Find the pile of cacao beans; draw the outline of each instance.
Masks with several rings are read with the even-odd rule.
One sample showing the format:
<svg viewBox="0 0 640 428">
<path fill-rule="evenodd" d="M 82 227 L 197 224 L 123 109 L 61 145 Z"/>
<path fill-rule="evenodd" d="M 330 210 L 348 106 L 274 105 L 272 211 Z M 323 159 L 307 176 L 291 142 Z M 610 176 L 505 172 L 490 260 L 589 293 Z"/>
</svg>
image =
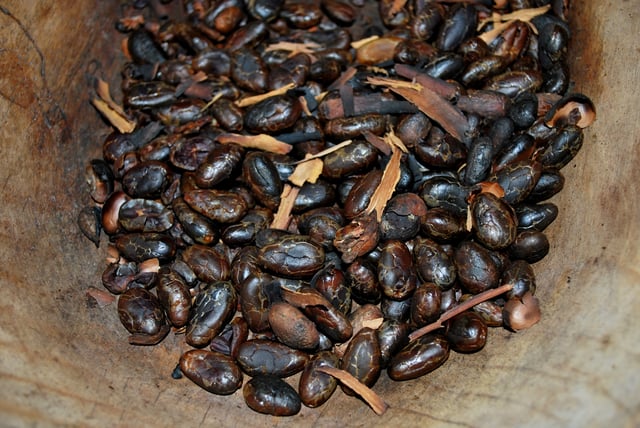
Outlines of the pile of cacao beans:
<svg viewBox="0 0 640 428">
<path fill-rule="evenodd" d="M 105 96 L 93 103 L 115 128 L 103 143 L 103 158 L 90 161 L 86 173 L 91 200 L 78 216 L 80 230 L 98 246 L 107 236 L 110 257 L 101 280 L 104 288 L 117 297 L 117 312 L 134 345 L 156 345 L 169 334 L 181 335 L 192 349 L 176 357 L 175 378 L 186 377 L 211 393 L 225 395 L 241 389 L 248 406 L 261 413 L 292 416 L 304 406 L 319 407 L 340 387 L 347 395 L 362 394 L 321 369 L 329 366 L 351 375 L 361 384 L 372 388 L 382 372 L 395 381 L 420 378 L 445 363 L 451 351 L 469 353 L 483 349 L 489 328 L 527 329 L 540 318 L 533 265 L 547 255 L 550 246 L 544 231 L 559 214 L 550 198 L 565 187 L 561 169 L 573 160 L 583 142 L 583 129 L 595 119 L 595 107 L 585 95 L 572 93 L 567 61 L 570 34 L 567 0 L 484 1 L 246 0 L 125 0 L 116 27 L 123 33 L 122 107 Z M 319 170 L 301 183 L 291 176 L 310 159 L 321 160 Z M 474 302 L 468 309 L 446 316 L 465 302 Z M 287 378 L 301 372 L 297 385 Z"/>
</svg>

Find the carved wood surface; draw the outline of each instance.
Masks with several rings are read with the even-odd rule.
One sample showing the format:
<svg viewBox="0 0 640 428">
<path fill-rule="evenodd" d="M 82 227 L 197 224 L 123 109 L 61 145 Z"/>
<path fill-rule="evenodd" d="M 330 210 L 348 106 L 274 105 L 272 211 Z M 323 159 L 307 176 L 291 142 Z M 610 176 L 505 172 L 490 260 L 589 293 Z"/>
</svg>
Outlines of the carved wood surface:
<svg viewBox="0 0 640 428">
<path fill-rule="evenodd" d="M 228 398 L 210 395 L 185 379 L 177 381 L 169 377 L 179 357 L 182 340 L 169 337 L 162 345 L 149 348 L 128 346 L 113 305 L 101 308 L 89 304 L 85 292 L 89 286 L 101 287 L 99 278 L 104 266 L 104 244 L 98 252 L 78 231 L 74 220 L 86 197 L 82 173 L 87 160 L 100 155 L 100 143 L 109 131 L 88 103 L 86 74 L 97 70 L 109 79 L 116 75 L 119 48 L 113 27 L 118 3 L 98 0 L 12 1 L 0 5 L 0 426 L 315 426 L 436 426 L 440 427 L 531 426 L 640 426 L 640 331 L 637 320 L 640 307 L 640 200 L 637 189 L 640 178 L 640 128 L 638 50 L 640 35 L 639 0 L 574 2 L 573 76 L 578 90 L 590 95 L 598 108 L 598 120 L 587 132 L 582 152 L 563 171 L 566 177 L 565 191 L 553 200 L 560 206 L 560 217 L 550 228 L 551 254 L 535 267 L 544 320 L 530 330 L 515 334 L 493 328 L 484 351 L 471 355 L 454 354 L 442 368 L 422 379 L 396 384 L 383 375 L 374 389 L 390 404 L 389 412 L 379 418 L 364 404 L 339 392 L 321 409 L 303 409 L 297 417 L 282 419 L 259 415 L 245 408 L 240 391 Z"/>
</svg>

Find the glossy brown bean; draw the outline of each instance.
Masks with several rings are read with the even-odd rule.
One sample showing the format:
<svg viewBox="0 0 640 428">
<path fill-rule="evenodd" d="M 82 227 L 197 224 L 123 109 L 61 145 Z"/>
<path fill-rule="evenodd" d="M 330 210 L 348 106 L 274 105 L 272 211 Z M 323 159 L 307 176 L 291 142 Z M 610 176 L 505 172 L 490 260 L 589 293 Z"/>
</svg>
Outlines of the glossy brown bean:
<svg viewBox="0 0 640 428">
<path fill-rule="evenodd" d="M 517 232 L 517 218 L 513 209 L 505 200 L 490 193 L 481 193 L 474 198 L 471 204 L 471 217 L 473 230 L 478 241 L 487 248 L 492 250 L 503 249 L 509 246 L 515 239 Z"/>
<path fill-rule="evenodd" d="M 139 199 L 131 199 L 120 206 L 118 220 L 121 226 L 126 230 L 132 232 L 162 232 L 168 229 L 173 225 L 175 215 L 162 204 L 153 200 Z"/>
<path fill-rule="evenodd" d="M 426 238 L 421 238 L 416 241 L 413 250 L 413 255 L 417 272 L 421 280 L 425 282 L 432 282 L 443 290 L 447 290 L 453 286 L 457 275 L 457 270 L 453 258 L 449 256 L 442 246 L 435 242 Z"/>
<path fill-rule="evenodd" d="M 387 367 L 392 357 L 409 343 L 409 337 L 410 327 L 408 323 L 390 319 L 386 319 L 377 330 L 378 339 L 381 352 L 381 364 L 382 368 Z"/>
<path fill-rule="evenodd" d="M 158 283 L 156 289 L 157 297 L 160 303 L 163 307 L 172 325 L 178 328 L 185 326 L 188 321 L 192 304 L 192 299 L 189 288 L 182 278 L 175 272 L 167 267 L 162 267 L 158 273 Z"/>
<path fill-rule="evenodd" d="M 174 240 L 168 235 L 157 233 L 129 233 L 116 238 L 116 247 L 122 256 L 128 260 L 136 262 L 141 262 L 148 259 L 157 258 L 161 261 L 167 261 L 172 259 L 176 252 L 176 245 Z"/>
<path fill-rule="evenodd" d="M 340 364 L 339 358 L 332 351 L 323 351 L 314 355 L 304 369 L 300 377 L 298 388 L 299 395 L 303 404 L 308 407 L 318 407 L 325 403 L 331 396 L 337 388 L 338 382 L 334 377 L 319 371 L 318 368 L 323 367 L 330 367 L 339 368 Z"/>
<path fill-rule="evenodd" d="M 381 372 L 381 356 L 378 338 L 376 330 L 366 327 L 358 332 L 352 339 L 349 344 L 342 359 L 342 369 L 348 372 L 362 383 L 370 387 L 376 382 Z M 351 389 L 343 385 L 342 388 L 345 393 L 349 395 L 355 394 Z"/>
<path fill-rule="evenodd" d="M 364 213 L 368 207 L 373 195 L 381 181 L 383 172 L 382 170 L 374 169 L 359 178 L 355 183 L 351 189 L 344 204 L 343 214 L 348 219 L 352 219 Z"/>
<path fill-rule="evenodd" d="M 378 281 L 376 270 L 373 264 L 364 259 L 356 259 L 348 266 L 345 272 L 354 300 L 358 302 L 368 302 L 373 303 L 380 300 L 382 293 Z"/>
<path fill-rule="evenodd" d="M 211 393 L 219 395 L 227 395 L 231 394 L 240 388 L 243 382 L 243 375 L 238 365 L 232 358 L 217 352 L 213 352 L 205 350 L 192 349 L 183 354 L 180 359 L 179 365 L 183 374 L 199 386 Z"/>
<path fill-rule="evenodd" d="M 500 185 L 505 192 L 504 199 L 509 204 L 514 205 L 524 201 L 534 188 L 542 173 L 542 164 L 536 161 L 526 160 L 511 164 L 506 166 L 487 179 Z"/>
<path fill-rule="evenodd" d="M 539 231 L 532 230 L 519 232 L 514 241 L 508 249 L 509 256 L 514 260 L 521 259 L 526 261 L 529 263 L 535 263 L 543 259 L 548 254 L 550 247 L 549 241 L 545 234 Z"/>
<path fill-rule="evenodd" d="M 486 342 L 487 335 L 488 331 L 487 326 L 483 319 L 477 313 L 470 311 L 466 311 L 456 316 L 448 321 L 445 327 L 445 336 L 450 345 L 452 350 L 465 353 L 476 352 L 483 348 Z"/>
<path fill-rule="evenodd" d="M 229 191 L 212 189 L 197 189 L 188 191 L 183 196 L 184 200 L 193 210 L 216 222 L 223 223 L 233 223 L 238 221 L 245 215 L 248 208 L 247 204 L 243 198 L 237 193 Z"/>
<path fill-rule="evenodd" d="M 521 204 L 515 207 L 518 220 L 518 230 L 530 230 L 543 231 L 557 218 L 558 212 L 558 208 L 554 203 L 546 202 L 548 203 L 536 204 Z"/>
<path fill-rule="evenodd" d="M 308 360 L 307 354 L 302 351 L 293 349 L 281 343 L 264 339 L 251 339 L 240 345 L 237 360 L 244 372 L 251 376 L 264 375 L 271 375 L 279 377 L 287 377 L 299 372 L 303 369 Z"/>
<path fill-rule="evenodd" d="M 275 164 L 267 155 L 262 152 L 251 152 L 245 156 L 242 166 L 243 177 L 252 192 L 262 205 L 270 209 L 275 211 L 280 203 L 280 197 L 283 188 L 283 184 L 278 174 Z"/>
<path fill-rule="evenodd" d="M 465 218 L 456 212 L 440 207 L 436 207 L 428 210 L 421 218 L 421 232 L 430 238 L 440 243 L 449 242 L 455 242 L 468 234 L 465 225 Z"/>
<path fill-rule="evenodd" d="M 241 311 L 244 318 L 253 332 L 262 332 L 269 329 L 269 302 L 266 287 L 272 283 L 272 276 L 259 271 L 249 273 L 243 281 L 239 284 L 240 304 Z"/>
<path fill-rule="evenodd" d="M 379 284 L 383 291 L 384 295 L 390 298 L 400 300 L 408 297 L 413 294 L 417 286 L 417 277 L 411 253 L 404 243 L 396 240 L 385 242 L 381 249 L 381 255 L 377 267 Z"/>
<path fill-rule="evenodd" d="M 250 131 L 254 133 L 275 133 L 291 127 L 301 115 L 302 110 L 298 100 L 287 95 L 281 95 L 268 98 L 247 108 L 244 118 L 245 127 Z"/>
<path fill-rule="evenodd" d="M 240 88 L 250 92 L 258 93 L 262 93 L 266 91 L 268 86 L 268 70 L 261 58 L 256 52 L 250 49 L 238 49 L 232 53 L 230 71 L 231 77 L 236 85 Z"/>
<path fill-rule="evenodd" d="M 428 334 L 417 339 L 407 345 L 391 358 L 387 371 L 390 378 L 397 381 L 403 381 L 417 378 L 431 372 L 441 366 L 448 359 L 450 346 L 448 342 L 442 335 L 436 334 Z"/>
<path fill-rule="evenodd" d="M 197 244 L 188 247 L 182 253 L 182 258 L 189 266 L 200 280 L 209 283 L 219 281 L 226 281 L 230 275 L 230 266 L 228 261 L 225 256 L 215 249 L 204 245 Z"/>
<path fill-rule="evenodd" d="M 369 143 L 363 140 L 358 140 L 327 155 L 323 161 L 323 175 L 330 178 L 339 178 L 359 172 L 363 171 L 367 169 L 376 162 L 378 156 L 375 148 Z"/>
<path fill-rule="evenodd" d="M 535 295 L 536 287 L 536 282 L 534 270 L 530 264 L 523 260 L 515 260 L 510 262 L 502 274 L 502 283 L 507 284 L 512 284 L 513 288 L 507 294 L 508 298 L 516 297 L 521 298 L 528 292 Z"/>
<path fill-rule="evenodd" d="M 150 292 L 143 288 L 131 288 L 119 296 L 117 309 L 120 321 L 123 325 L 131 334 L 129 339 L 129 343 L 137 345 L 154 345 L 160 342 L 168 333 L 170 328 L 160 304 L 155 296 Z"/>
<path fill-rule="evenodd" d="M 301 408 L 301 403 L 300 398 L 295 390 L 288 384 L 278 377 L 270 375 L 257 375 L 247 382 L 243 388 L 243 396 L 246 403 L 250 408 L 258 412 L 275 416 L 289 416 L 297 414 Z"/>
<path fill-rule="evenodd" d="M 435 283 L 423 283 L 418 286 L 411 300 L 411 307 L 410 316 L 412 325 L 418 328 L 437 320 L 440 314 L 441 304 L 441 289 Z"/>
<path fill-rule="evenodd" d="M 473 294 L 479 293 L 495 287 L 498 283 L 500 278 L 500 271 L 489 251 L 477 243 L 470 241 L 464 241 L 456 248 L 454 258 L 457 270 L 459 280 L 466 289 Z"/>
<path fill-rule="evenodd" d="M 350 312 L 352 303 L 351 290 L 348 286 L 346 277 L 343 271 L 332 265 L 329 265 L 318 271 L 313 277 L 310 282 L 311 286 L 317 290 L 338 310 L 345 315 Z"/>
<path fill-rule="evenodd" d="M 417 235 L 420 229 L 420 222 L 422 217 L 427 214 L 427 207 L 423 200 L 415 193 L 401 193 L 391 198 L 386 206 L 379 225 L 381 240 L 394 240 L 407 241 Z"/>
<path fill-rule="evenodd" d="M 275 242 L 264 246 L 258 250 L 258 262 L 267 269 L 277 274 L 294 277 L 310 277 L 323 266 L 324 260 L 324 250 L 318 245 L 307 240 L 304 236 L 286 235 Z"/>
<path fill-rule="evenodd" d="M 202 347 L 208 345 L 214 337 L 219 334 L 232 317 L 236 310 L 237 302 L 237 295 L 231 283 L 223 281 L 219 281 L 207 285 L 199 292 L 193 304 L 192 312 L 187 326 L 186 335 L 186 342 L 190 345 L 196 347 Z"/>
<path fill-rule="evenodd" d="M 210 219 L 195 211 L 185 202 L 183 198 L 175 198 L 171 206 L 175 215 L 186 233 L 196 242 L 200 244 L 207 245 L 215 243 L 218 238 L 218 228 Z"/>
<path fill-rule="evenodd" d="M 282 290 L 282 299 L 297 307 L 314 323 L 319 331 L 333 341 L 339 343 L 345 342 L 353 335 L 353 328 L 348 318 L 341 312 L 334 307 L 329 300 L 324 297 L 317 289 L 304 285 L 299 287 L 293 292 L 286 290 Z"/>
<path fill-rule="evenodd" d="M 159 197 L 161 193 L 168 185 L 171 180 L 171 173 L 167 165 L 158 161 L 147 161 L 138 164 L 129 169 L 122 179 L 123 190 L 130 196 L 134 198 L 141 198 L 154 199 Z"/>
</svg>

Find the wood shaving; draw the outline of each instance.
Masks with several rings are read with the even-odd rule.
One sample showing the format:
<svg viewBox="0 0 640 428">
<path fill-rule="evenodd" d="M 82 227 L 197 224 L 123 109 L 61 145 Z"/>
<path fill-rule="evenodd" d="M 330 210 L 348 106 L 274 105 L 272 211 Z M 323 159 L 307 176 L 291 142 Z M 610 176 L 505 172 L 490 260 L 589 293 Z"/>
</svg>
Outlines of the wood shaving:
<svg viewBox="0 0 640 428">
<path fill-rule="evenodd" d="M 384 138 L 391 148 L 392 154 L 390 159 L 384 170 L 382 178 L 378 186 L 374 192 L 365 213 L 369 214 L 375 211 L 377 220 L 380 223 L 384 210 L 393 193 L 401 175 L 400 166 L 402 155 L 402 151 L 397 144 L 404 146 L 397 136 L 390 131 Z"/>
<path fill-rule="evenodd" d="M 351 42 L 351 47 L 354 49 L 358 49 L 363 46 L 369 43 L 378 39 L 379 39 L 379 36 L 375 35 L 366 38 Z"/>
<path fill-rule="evenodd" d="M 377 415 L 382 415 L 385 413 L 389 406 L 380 396 L 349 373 L 343 370 L 327 366 L 322 366 L 317 368 L 318 371 L 322 372 L 334 377 L 358 394 L 372 409 Z"/>
<path fill-rule="evenodd" d="M 303 53 L 313 57 L 313 52 L 321 48 L 322 46 L 316 43 L 311 42 L 303 43 L 298 43 L 292 42 L 282 41 L 266 46 L 265 51 L 267 52 L 279 50 L 288 51 L 290 52 L 288 56 L 292 57 L 300 53 Z"/>
<path fill-rule="evenodd" d="M 229 143 L 235 143 L 247 148 L 253 148 L 280 154 L 287 154 L 294 148 L 289 144 L 280 141 L 266 134 L 248 135 L 235 134 L 231 133 L 226 133 L 218 136 L 216 140 L 219 142 L 224 144 Z"/>
<path fill-rule="evenodd" d="M 311 160 L 320 158 L 325 156 L 346 146 L 352 143 L 354 140 L 345 140 L 345 141 L 312 155 L 305 157 L 305 159 L 295 162 L 294 165 L 310 161 Z"/>
<path fill-rule="evenodd" d="M 287 93 L 291 89 L 295 88 L 295 84 L 290 83 L 282 87 L 268 92 L 263 94 L 247 97 L 239 100 L 234 103 L 239 107 L 246 107 L 257 103 L 266 99 L 270 98 L 274 96 L 283 95 Z"/>
<path fill-rule="evenodd" d="M 503 30 L 507 28 L 513 21 L 518 20 L 525 22 L 531 27 L 535 34 L 537 34 L 537 29 L 529 22 L 534 18 L 545 13 L 550 9 L 551 5 L 547 5 L 537 8 L 530 8 L 518 10 L 511 13 L 505 14 L 494 13 L 489 17 L 482 20 L 478 25 L 477 30 L 480 31 L 485 26 L 490 23 L 494 23 L 494 28 L 482 34 L 478 37 L 488 44 L 490 43 L 501 34 Z"/>
<path fill-rule="evenodd" d="M 292 186 L 288 184 L 284 184 L 282 194 L 281 192 L 280 204 L 271 224 L 272 229 L 287 230 L 291 217 L 291 212 L 296 198 L 299 192 L 299 187 Z"/>
<path fill-rule="evenodd" d="M 412 332 L 409 336 L 409 340 L 413 341 L 431 332 L 443 327 L 444 322 L 482 302 L 489 300 L 513 289 L 513 284 L 505 284 L 501 286 L 478 294 L 445 312 L 434 322 Z"/>
</svg>

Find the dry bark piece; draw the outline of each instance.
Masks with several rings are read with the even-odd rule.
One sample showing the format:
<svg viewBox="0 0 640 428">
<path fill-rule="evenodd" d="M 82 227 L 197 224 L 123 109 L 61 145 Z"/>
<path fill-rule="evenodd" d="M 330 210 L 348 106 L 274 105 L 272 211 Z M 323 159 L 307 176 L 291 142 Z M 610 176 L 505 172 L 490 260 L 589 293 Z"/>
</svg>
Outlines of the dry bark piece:
<svg viewBox="0 0 640 428">
<path fill-rule="evenodd" d="M 247 148 L 253 148 L 275 153 L 280 154 L 287 154 L 294 148 L 289 144 L 280 141 L 266 134 L 246 135 L 228 133 L 219 135 L 216 140 L 219 142 L 224 144 L 229 143 L 234 143 Z"/>
<path fill-rule="evenodd" d="M 357 380 L 354 376 L 343 370 L 327 366 L 318 367 L 317 370 L 332 376 L 336 378 L 346 386 L 350 388 L 355 392 L 373 409 L 376 414 L 381 415 L 385 413 L 389 406 L 381 397 L 368 387 Z"/>
<path fill-rule="evenodd" d="M 419 329 L 412 332 L 409 336 L 409 340 L 412 341 L 442 327 L 444 322 L 465 311 L 471 308 L 477 304 L 488 300 L 498 296 L 512 289 L 514 285 L 510 284 L 506 284 L 499 287 L 480 293 L 445 312 L 440 316 L 438 320 Z"/>
<path fill-rule="evenodd" d="M 413 104 L 421 111 L 429 117 L 437 122 L 450 134 L 459 141 L 466 141 L 469 128 L 468 120 L 460 110 L 433 90 L 416 83 L 387 78 L 377 77 L 367 77 L 368 83 L 375 85 L 386 86 L 392 91 L 401 96 Z"/>
</svg>

